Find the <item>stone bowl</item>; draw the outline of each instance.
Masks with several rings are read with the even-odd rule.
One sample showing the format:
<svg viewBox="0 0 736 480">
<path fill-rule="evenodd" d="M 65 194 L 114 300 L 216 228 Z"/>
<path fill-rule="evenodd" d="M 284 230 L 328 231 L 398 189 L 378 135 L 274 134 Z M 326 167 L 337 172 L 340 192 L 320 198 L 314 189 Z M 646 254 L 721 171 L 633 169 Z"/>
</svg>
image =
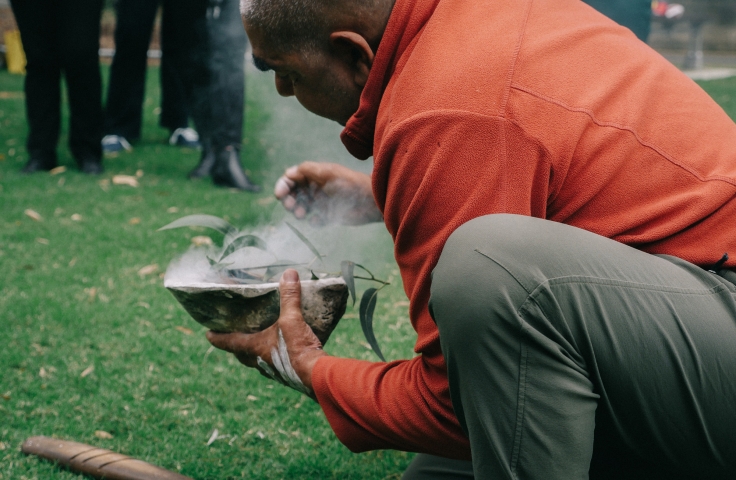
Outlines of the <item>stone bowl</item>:
<svg viewBox="0 0 736 480">
<path fill-rule="evenodd" d="M 252 333 L 260 331 L 274 324 L 279 317 L 280 309 L 279 283 L 251 284 L 225 284 L 199 283 L 179 284 L 165 281 L 165 286 L 192 317 L 196 321 L 212 330 L 220 332 L 237 332 Z M 345 312 L 348 296 L 348 288 L 342 277 L 301 281 L 302 301 L 302 311 L 305 321 L 324 345 L 327 341 L 330 335 Z"/>
</svg>

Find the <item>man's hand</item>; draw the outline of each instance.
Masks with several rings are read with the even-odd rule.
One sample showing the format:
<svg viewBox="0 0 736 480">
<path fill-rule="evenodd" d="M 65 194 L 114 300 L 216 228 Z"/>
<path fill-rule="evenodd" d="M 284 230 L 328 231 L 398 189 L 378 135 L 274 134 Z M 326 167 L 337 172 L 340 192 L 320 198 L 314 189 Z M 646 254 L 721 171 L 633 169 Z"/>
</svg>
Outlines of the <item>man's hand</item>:
<svg viewBox="0 0 736 480">
<path fill-rule="evenodd" d="M 274 325 L 260 332 L 252 334 L 207 332 L 207 338 L 213 346 L 232 353 L 246 366 L 258 368 L 260 373 L 315 398 L 312 386 L 312 371 L 317 360 L 326 354 L 322 349 L 321 343 L 304 320 L 301 311 L 301 287 L 298 274 L 295 270 L 286 270 L 280 280 L 280 317 Z"/>
<path fill-rule="evenodd" d="M 382 220 L 382 216 L 376 205 L 372 195 L 371 180 L 369 176 L 337 164 L 327 163 L 305 162 L 297 166 L 290 167 L 276 183 L 274 193 L 287 210 L 291 211 L 296 218 L 302 219 L 308 216 L 311 223 L 318 225 L 334 224 L 359 225 Z"/>
</svg>

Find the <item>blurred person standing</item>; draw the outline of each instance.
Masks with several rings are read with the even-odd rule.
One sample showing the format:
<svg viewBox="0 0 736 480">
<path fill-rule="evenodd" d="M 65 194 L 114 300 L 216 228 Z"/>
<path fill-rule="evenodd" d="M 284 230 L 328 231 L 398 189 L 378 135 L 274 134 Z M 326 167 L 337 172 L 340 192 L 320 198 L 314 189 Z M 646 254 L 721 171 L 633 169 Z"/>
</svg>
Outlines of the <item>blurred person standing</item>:
<svg viewBox="0 0 736 480">
<path fill-rule="evenodd" d="M 51 170 L 57 166 L 56 150 L 61 126 L 61 77 L 63 73 L 66 82 L 70 113 L 69 130 L 69 146 L 81 172 L 89 174 L 102 173 L 101 152 L 102 125 L 101 82 L 98 57 L 102 0 L 59 0 L 52 2 L 41 0 L 11 0 L 10 4 L 20 31 L 27 60 L 25 86 L 25 100 L 29 132 L 27 140 L 29 159 L 23 169 L 24 173 Z"/>
<path fill-rule="evenodd" d="M 193 31 L 196 20 L 204 15 L 205 2 L 201 0 L 116 0 L 115 5 L 117 19 L 115 33 L 116 48 L 111 69 L 105 113 L 104 137 L 102 143 L 105 154 L 131 149 L 130 142 L 140 139 L 147 64 L 147 54 L 158 9 L 162 6 L 161 31 L 161 44 L 162 54 L 160 71 L 161 93 L 161 110 L 159 124 L 170 131 L 169 144 L 199 148 L 198 132 L 188 126 L 190 113 L 188 98 L 191 94 L 192 78 L 191 58 L 195 44 Z"/>
<path fill-rule="evenodd" d="M 650 32 L 651 14 L 651 0 L 585 0 L 583 1 L 618 23 L 628 28 L 641 40 L 646 42 Z"/>
<path fill-rule="evenodd" d="M 196 75 L 192 98 L 192 115 L 200 135 L 202 150 L 200 162 L 189 174 L 190 180 L 211 176 L 215 185 L 251 192 L 260 192 L 260 187 L 252 182 L 242 168 L 240 155 L 244 121 L 245 95 L 245 54 L 247 39 L 241 20 L 238 0 L 208 0 L 206 13 L 195 29 L 197 40 L 195 59 L 200 75 Z"/>
</svg>

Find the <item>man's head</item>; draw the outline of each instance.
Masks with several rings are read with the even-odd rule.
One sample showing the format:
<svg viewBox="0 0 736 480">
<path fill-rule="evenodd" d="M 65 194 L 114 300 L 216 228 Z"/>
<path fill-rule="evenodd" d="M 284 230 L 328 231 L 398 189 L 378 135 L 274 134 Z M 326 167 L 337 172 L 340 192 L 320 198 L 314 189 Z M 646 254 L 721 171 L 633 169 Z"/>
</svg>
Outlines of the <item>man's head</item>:
<svg viewBox="0 0 736 480">
<path fill-rule="evenodd" d="M 277 91 L 284 96 L 295 96 L 305 108 L 319 115 L 344 124 L 357 109 L 361 92 L 366 83 L 373 59 L 395 0 L 241 0 L 241 11 L 245 28 L 252 43 L 254 63 L 261 70 L 275 70 Z"/>
</svg>

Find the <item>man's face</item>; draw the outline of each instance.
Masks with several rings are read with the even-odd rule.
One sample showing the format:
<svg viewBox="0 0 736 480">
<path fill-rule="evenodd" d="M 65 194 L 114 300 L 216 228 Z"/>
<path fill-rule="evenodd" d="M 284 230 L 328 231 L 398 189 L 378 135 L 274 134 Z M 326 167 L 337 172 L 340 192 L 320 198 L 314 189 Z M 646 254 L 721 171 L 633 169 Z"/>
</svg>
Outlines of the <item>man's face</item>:
<svg viewBox="0 0 736 480">
<path fill-rule="evenodd" d="M 362 87 L 354 82 L 355 76 L 349 65 L 327 52 L 302 53 L 298 52 L 284 53 L 271 48 L 265 36 L 256 28 L 250 28 L 246 22 L 245 27 L 252 46 L 254 63 L 258 69 L 264 71 L 273 70 L 275 74 L 275 85 L 279 94 L 286 97 L 293 96 L 308 110 L 318 115 L 335 121 L 344 126 L 350 117 L 357 111 Z"/>
</svg>

